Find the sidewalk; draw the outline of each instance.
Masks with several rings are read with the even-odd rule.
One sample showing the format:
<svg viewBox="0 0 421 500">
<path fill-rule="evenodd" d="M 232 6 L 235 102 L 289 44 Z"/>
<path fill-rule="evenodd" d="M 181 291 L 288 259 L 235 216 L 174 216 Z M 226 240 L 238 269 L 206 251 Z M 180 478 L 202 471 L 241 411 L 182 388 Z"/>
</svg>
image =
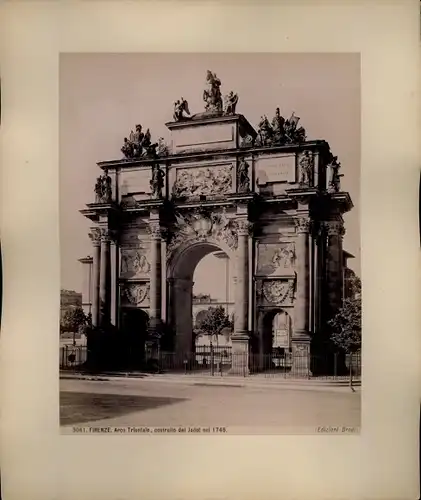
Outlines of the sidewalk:
<svg viewBox="0 0 421 500">
<path fill-rule="evenodd" d="M 80 373 L 71 373 L 60 371 L 60 379 L 75 380 L 102 381 L 141 381 L 147 383 L 151 382 L 170 383 L 188 385 L 196 385 L 210 387 L 234 387 L 239 388 L 243 387 L 258 388 L 280 388 L 298 390 L 309 390 L 351 392 L 348 380 L 318 379 L 299 379 L 285 378 L 281 376 L 266 376 L 262 374 L 251 375 L 246 377 L 227 375 L 222 376 L 218 375 L 178 374 L 153 374 L 137 372 L 131 373 L 119 372 L 121 373 L 104 373 L 96 375 L 92 375 Z M 355 392 L 360 392 L 361 388 L 361 382 L 357 379 L 353 384 L 353 388 Z"/>
</svg>

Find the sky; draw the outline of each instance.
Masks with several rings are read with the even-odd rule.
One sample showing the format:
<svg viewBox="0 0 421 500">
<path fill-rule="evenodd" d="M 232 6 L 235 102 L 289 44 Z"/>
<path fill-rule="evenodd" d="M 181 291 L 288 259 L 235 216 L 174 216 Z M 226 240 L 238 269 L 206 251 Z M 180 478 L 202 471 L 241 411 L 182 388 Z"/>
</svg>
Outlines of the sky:
<svg viewBox="0 0 421 500">
<path fill-rule="evenodd" d="M 172 120 L 173 102 L 182 96 L 188 101 L 191 114 L 204 111 L 203 92 L 207 69 L 215 72 L 222 82 L 221 90 L 224 95 L 232 90 L 240 95 L 237 110 L 256 128 L 261 116 L 265 114 L 271 119 L 279 106 L 282 115 L 288 117 L 293 111 L 301 118 L 300 123 L 306 129 L 309 140 L 322 139 L 327 141 L 342 165 L 342 189 L 349 192 L 354 204 L 353 210 L 345 216 L 344 248 L 356 257 L 348 264 L 360 275 L 360 230 L 359 226 L 361 105 L 360 100 L 360 62 L 358 54 L 298 54 L 254 53 L 223 54 L 201 53 L 85 54 L 80 53 L 60 55 L 59 105 L 60 143 L 60 231 L 62 288 L 80 291 L 82 287 L 82 266 L 77 259 L 93 253 L 88 234 L 90 222 L 78 212 L 94 199 L 94 183 L 101 172 L 96 162 L 121 158 L 122 140 L 138 122 L 151 131 L 153 141 L 163 136 L 169 142 L 169 131 L 164 124 Z M 225 261 L 208 256 L 199 263 L 194 276 L 194 293 L 209 293 L 216 298 L 224 298 Z M 214 281 L 210 284 L 204 269 L 210 258 L 214 267 Z"/>
</svg>

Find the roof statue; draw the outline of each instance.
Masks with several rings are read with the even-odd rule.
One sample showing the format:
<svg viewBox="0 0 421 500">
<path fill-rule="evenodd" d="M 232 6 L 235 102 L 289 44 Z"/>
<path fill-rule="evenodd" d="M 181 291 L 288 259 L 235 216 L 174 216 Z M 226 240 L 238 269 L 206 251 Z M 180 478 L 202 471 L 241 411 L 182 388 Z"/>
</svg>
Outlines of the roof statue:
<svg viewBox="0 0 421 500">
<path fill-rule="evenodd" d="M 328 168 L 328 191 L 332 193 L 339 192 L 341 188 L 340 185 L 340 178 L 343 177 L 343 174 L 339 174 L 339 169 L 341 168 L 341 164 L 338 160 L 338 156 L 333 156 L 333 154 L 330 154 L 329 162 L 327 166 Z"/>
<path fill-rule="evenodd" d="M 229 115 L 234 115 L 236 110 L 236 106 L 238 102 L 238 96 L 236 93 L 235 95 L 233 91 L 230 91 L 224 98 L 224 114 Z"/>
<path fill-rule="evenodd" d="M 174 110 L 173 117 L 174 121 L 180 121 L 184 119 L 186 119 L 190 117 L 190 113 L 187 100 L 185 100 L 182 96 L 181 99 L 174 102 Z M 187 113 L 188 117 L 185 116 L 185 113 Z"/>
<path fill-rule="evenodd" d="M 220 89 L 221 85 L 221 81 L 215 74 L 208 70 L 206 78 L 206 87 L 203 93 L 203 99 L 205 102 L 205 111 L 212 113 L 222 113 L 223 109 L 223 103 Z"/>
</svg>

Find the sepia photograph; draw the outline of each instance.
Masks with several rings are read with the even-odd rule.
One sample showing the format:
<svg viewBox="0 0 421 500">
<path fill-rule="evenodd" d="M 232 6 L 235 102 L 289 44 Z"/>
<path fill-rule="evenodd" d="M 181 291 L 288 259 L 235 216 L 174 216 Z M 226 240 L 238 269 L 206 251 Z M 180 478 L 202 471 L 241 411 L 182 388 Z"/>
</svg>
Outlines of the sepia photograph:
<svg viewBox="0 0 421 500">
<path fill-rule="evenodd" d="M 59 182 L 61 283 L 59 336 L 60 422 L 61 433 L 180 434 L 359 434 L 361 425 L 361 324 L 362 284 L 360 256 L 360 176 L 361 84 L 360 53 L 134 53 L 128 54 L 60 53 L 59 84 Z"/>
</svg>

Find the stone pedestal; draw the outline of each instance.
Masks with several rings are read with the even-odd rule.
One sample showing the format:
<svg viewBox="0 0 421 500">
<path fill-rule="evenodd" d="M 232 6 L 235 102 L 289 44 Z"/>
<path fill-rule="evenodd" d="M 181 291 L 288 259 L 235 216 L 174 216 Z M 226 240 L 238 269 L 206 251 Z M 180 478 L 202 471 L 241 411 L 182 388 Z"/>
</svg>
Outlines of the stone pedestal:
<svg viewBox="0 0 421 500">
<path fill-rule="evenodd" d="M 250 227 L 249 221 L 245 218 L 241 218 L 237 220 L 238 236 L 237 259 L 236 293 L 235 300 L 235 313 L 234 332 L 232 336 L 232 366 L 229 374 L 240 375 L 245 375 L 249 373 L 249 344 L 248 321 L 249 291 L 249 260 L 248 243 Z"/>
<path fill-rule="evenodd" d="M 99 324 L 99 298 L 100 276 L 100 266 L 101 246 L 100 233 L 99 229 L 94 228 L 89 235 L 92 241 L 93 245 L 93 283 L 92 287 L 93 291 L 92 302 L 92 325 L 96 328 Z"/>
<path fill-rule="evenodd" d="M 305 214 L 295 220 L 297 236 L 296 246 L 297 278 L 296 292 L 295 317 L 295 328 L 292 337 L 292 351 L 293 359 L 292 374 L 295 376 L 310 376 L 310 345 L 309 322 L 309 300 L 310 296 L 309 267 L 309 235 L 311 223 L 309 216 Z"/>
</svg>

